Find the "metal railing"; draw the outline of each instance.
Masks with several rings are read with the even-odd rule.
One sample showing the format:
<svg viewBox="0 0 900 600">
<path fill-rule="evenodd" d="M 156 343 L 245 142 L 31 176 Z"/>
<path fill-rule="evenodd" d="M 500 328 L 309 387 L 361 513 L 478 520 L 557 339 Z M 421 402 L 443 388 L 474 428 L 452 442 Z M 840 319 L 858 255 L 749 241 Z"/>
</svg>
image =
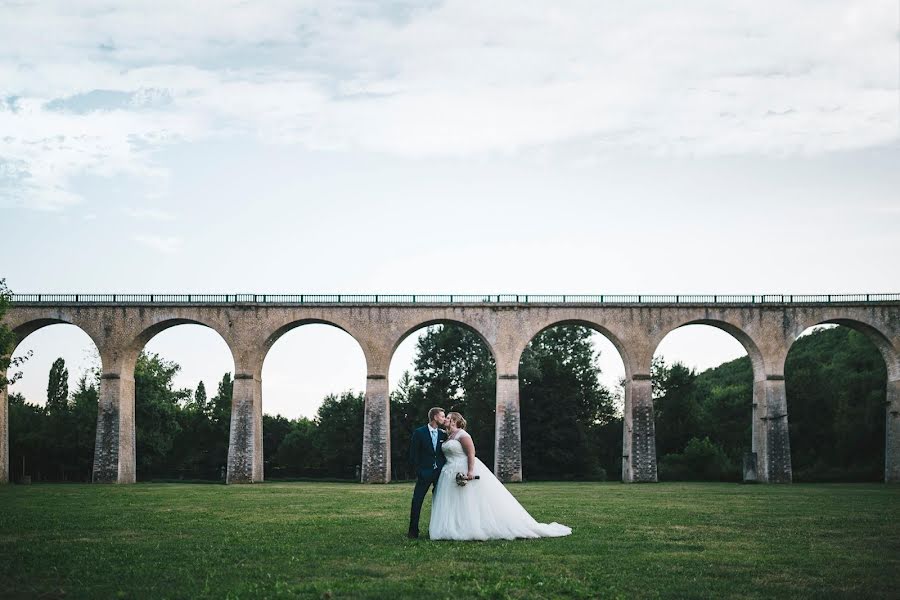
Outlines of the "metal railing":
<svg viewBox="0 0 900 600">
<path fill-rule="evenodd" d="M 455 294 L 366 294 L 186 294 L 11 294 L 8 298 L 12 304 L 99 304 L 122 305 L 219 304 L 303 305 L 310 304 L 768 304 L 900 302 L 900 293 L 879 293 L 875 294 L 825 294 L 803 295 L 780 294 L 742 295 L 717 294 L 697 295 L 646 295 L 642 294 L 624 295 L 569 295 L 513 294 L 487 295 Z"/>
</svg>

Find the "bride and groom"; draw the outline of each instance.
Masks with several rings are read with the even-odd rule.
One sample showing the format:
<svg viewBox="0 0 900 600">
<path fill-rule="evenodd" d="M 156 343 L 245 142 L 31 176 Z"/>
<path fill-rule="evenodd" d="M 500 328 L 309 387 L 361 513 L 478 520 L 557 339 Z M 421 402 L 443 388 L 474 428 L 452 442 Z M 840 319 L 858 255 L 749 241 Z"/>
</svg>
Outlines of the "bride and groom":
<svg viewBox="0 0 900 600">
<path fill-rule="evenodd" d="M 493 474 L 475 455 L 474 441 L 466 431 L 466 421 L 460 413 L 452 412 L 446 415 L 444 409 L 435 407 L 428 412 L 429 423 L 413 431 L 409 454 L 410 462 L 415 469 L 417 478 L 412 501 L 408 538 L 418 538 L 420 514 L 423 502 L 429 488 L 434 491 L 429 529 L 429 539 L 474 540 L 555 537 L 570 535 L 570 527 L 556 523 L 545 524 L 537 522 Z"/>
</svg>

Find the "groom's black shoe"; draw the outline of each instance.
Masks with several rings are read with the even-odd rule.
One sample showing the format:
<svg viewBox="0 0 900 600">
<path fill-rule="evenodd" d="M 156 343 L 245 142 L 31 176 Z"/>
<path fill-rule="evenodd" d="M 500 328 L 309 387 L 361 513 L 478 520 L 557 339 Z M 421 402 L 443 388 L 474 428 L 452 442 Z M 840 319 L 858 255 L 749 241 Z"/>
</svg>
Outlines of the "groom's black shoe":
<svg viewBox="0 0 900 600">
<path fill-rule="evenodd" d="M 407 535 L 408 539 L 418 539 L 419 537 L 419 533 L 414 531 L 409 531 Z"/>
</svg>

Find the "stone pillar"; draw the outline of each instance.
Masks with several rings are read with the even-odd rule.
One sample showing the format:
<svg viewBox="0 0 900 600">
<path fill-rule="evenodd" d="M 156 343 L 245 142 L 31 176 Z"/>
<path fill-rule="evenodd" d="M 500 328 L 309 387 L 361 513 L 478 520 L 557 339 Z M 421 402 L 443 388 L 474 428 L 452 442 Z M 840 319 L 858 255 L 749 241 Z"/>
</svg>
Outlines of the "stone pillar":
<svg viewBox="0 0 900 600">
<path fill-rule="evenodd" d="M 756 482 L 768 482 L 767 422 L 766 379 L 753 382 L 753 390 L 751 424 L 751 451 L 756 454 Z"/>
<path fill-rule="evenodd" d="M 135 385 L 133 376 L 126 376 L 120 373 L 105 372 L 101 375 L 99 395 L 98 411 L 92 481 L 96 483 L 132 483 L 136 482 L 135 401 Z"/>
<path fill-rule="evenodd" d="M 365 398 L 364 419 L 363 446 L 361 468 L 361 483 L 389 483 L 391 478 L 390 414 L 389 393 L 389 383 L 386 375 L 370 373 L 367 377 Z"/>
<path fill-rule="evenodd" d="M 495 458 L 494 472 L 498 479 L 504 482 L 521 482 L 523 478 L 522 474 L 521 435 L 518 375 L 513 374 L 497 374 L 496 403 Z"/>
<path fill-rule="evenodd" d="M 226 483 L 250 483 L 263 481 L 262 408 L 261 378 L 251 374 L 237 373 L 234 378 Z"/>
<path fill-rule="evenodd" d="M 886 415 L 885 426 L 886 430 L 885 443 L 885 483 L 900 483 L 900 380 L 887 381 L 886 398 Z"/>
<path fill-rule="evenodd" d="M 0 484 L 9 483 L 10 468 L 9 461 L 8 416 L 8 394 L 7 385 L 0 387 Z M 0 371 L 0 380 L 4 379 L 6 372 L 4 371 Z"/>
<path fill-rule="evenodd" d="M 629 483 L 633 481 L 633 472 L 631 466 L 632 442 L 632 434 L 633 428 L 631 404 L 632 386 L 630 380 L 626 377 L 624 385 L 623 427 L 622 454 L 622 482 Z"/>
<path fill-rule="evenodd" d="M 792 472 L 787 407 L 784 376 L 769 374 L 765 381 L 758 382 L 754 387 L 761 385 L 762 389 L 759 400 L 763 401 L 763 406 L 757 408 L 761 414 L 760 420 L 764 423 L 764 427 L 754 439 L 759 446 L 758 463 L 764 475 L 762 481 L 773 483 L 792 483 Z"/>
<path fill-rule="evenodd" d="M 635 374 L 625 384 L 625 406 L 623 424 L 623 482 L 654 482 L 658 481 L 655 442 L 655 428 L 652 395 L 652 385 L 649 374 Z"/>
</svg>

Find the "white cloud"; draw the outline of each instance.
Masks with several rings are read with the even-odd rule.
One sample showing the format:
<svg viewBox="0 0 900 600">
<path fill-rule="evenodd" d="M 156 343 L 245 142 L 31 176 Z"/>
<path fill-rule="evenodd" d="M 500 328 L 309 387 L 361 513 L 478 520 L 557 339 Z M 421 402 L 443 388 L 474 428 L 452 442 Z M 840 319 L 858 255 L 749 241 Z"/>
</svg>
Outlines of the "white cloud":
<svg viewBox="0 0 900 600">
<path fill-rule="evenodd" d="M 163 175 L 154 163 L 155 153 L 174 143 L 250 134 L 262 141 L 322 149 L 361 150 L 411 156 L 470 156 L 577 145 L 590 153 L 630 151 L 658 155 L 804 155 L 881 145 L 898 139 L 896 4 L 884 1 L 761 3 L 621 3 L 576 2 L 552 6 L 542 2 L 474 3 L 456 0 L 443 3 L 397 4 L 379 8 L 369 3 L 215 2 L 6 4 L 0 10 L 0 192 L 9 200 L 37 208 L 61 209 L 81 201 L 71 183 L 76 176 L 125 174 L 153 180 Z"/>
<path fill-rule="evenodd" d="M 172 221 L 176 219 L 175 215 L 169 212 L 152 208 L 128 208 L 124 211 L 126 215 L 134 218 L 144 220 L 167 221 Z"/>
<path fill-rule="evenodd" d="M 181 250 L 182 242 L 179 238 L 173 237 L 168 237 L 146 234 L 139 234 L 134 236 L 134 240 L 139 243 L 154 250 L 164 254 L 175 254 Z"/>
</svg>

